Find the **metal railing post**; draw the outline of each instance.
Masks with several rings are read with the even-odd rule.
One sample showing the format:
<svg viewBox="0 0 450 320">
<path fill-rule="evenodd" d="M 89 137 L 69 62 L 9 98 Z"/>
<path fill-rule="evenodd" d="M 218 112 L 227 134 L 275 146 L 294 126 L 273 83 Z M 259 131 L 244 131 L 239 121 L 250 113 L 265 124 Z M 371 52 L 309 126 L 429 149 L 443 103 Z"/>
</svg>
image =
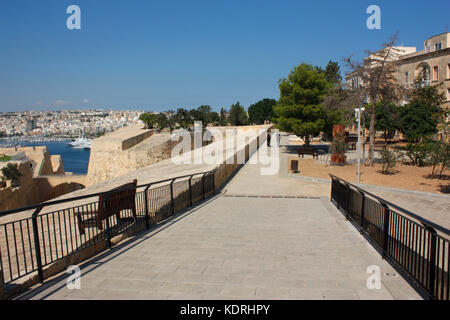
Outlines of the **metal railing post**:
<svg viewBox="0 0 450 320">
<path fill-rule="evenodd" d="M 36 209 L 32 215 L 32 221 L 33 233 L 35 250 L 36 262 L 38 274 L 38 278 L 40 283 L 43 283 L 44 279 L 43 275 L 42 258 L 41 254 L 39 236 L 37 220 L 37 215 L 39 214 L 43 207 L 40 207 Z"/>
<path fill-rule="evenodd" d="M 437 253 L 436 246 L 437 236 L 437 232 L 432 228 L 428 226 L 426 226 L 427 231 L 429 232 L 430 240 L 429 261 L 429 269 L 428 276 L 429 288 L 429 292 L 432 298 L 432 299 L 436 299 L 435 289 L 436 275 L 436 269 Z"/>
<path fill-rule="evenodd" d="M 193 176 L 190 176 L 189 181 L 188 179 L 189 185 L 189 202 L 191 208 L 193 204 L 192 201 L 192 187 L 191 180 Z"/>
<path fill-rule="evenodd" d="M 111 240 L 111 236 L 110 221 L 110 217 L 108 205 L 108 201 L 107 201 L 109 197 L 106 197 L 104 201 L 104 207 L 106 218 L 106 233 L 108 249 L 112 247 Z"/>
<path fill-rule="evenodd" d="M 171 202 L 171 210 L 173 216 L 175 213 L 174 202 L 173 185 L 174 181 L 173 179 L 170 184 L 170 188 Z"/>
<path fill-rule="evenodd" d="M 330 200 L 333 201 L 334 199 L 334 191 L 335 181 L 334 177 L 331 177 L 332 181 L 331 180 L 331 185 Z"/>
<path fill-rule="evenodd" d="M 389 236 L 390 216 L 390 212 L 389 208 L 385 203 L 381 202 L 379 203 L 384 207 L 383 222 L 383 234 L 382 253 L 382 258 L 385 259 L 387 255 L 387 252 L 389 240 Z"/>
<path fill-rule="evenodd" d="M 0 250 L 0 300 L 4 299 L 3 298 L 3 290 L 4 282 L 3 267 L 1 251 L 1 247 Z"/>
<path fill-rule="evenodd" d="M 149 189 L 151 185 L 148 185 L 144 191 L 145 210 L 146 218 L 146 229 L 149 229 L 150 227 L 150 218 L 148 208 L 148 189 Z"/>
<path fill-rule="evenodd" d="M 203 174 L 202 177 L 202 199 L 205 200 L 205 174 Z"/>
<path fill-rule="evenodd" d="M 360 224 L 360 232 L 363 232 L 364 228 L 364 220 L 365 202 L 365 196 L 364 192 L 360 191 L 359 191 L 361 195 L 362 199 L 361 202 L 361 207 Z"/>
<path fill-rule="evenodd" d="M 350 203 L 351 188 L 346 182 L 345 185 L 347 188 L 347 198 L 345 211 L 346 213 L 346 218 L 348 221 L 349 217 Z"/>
</svg>

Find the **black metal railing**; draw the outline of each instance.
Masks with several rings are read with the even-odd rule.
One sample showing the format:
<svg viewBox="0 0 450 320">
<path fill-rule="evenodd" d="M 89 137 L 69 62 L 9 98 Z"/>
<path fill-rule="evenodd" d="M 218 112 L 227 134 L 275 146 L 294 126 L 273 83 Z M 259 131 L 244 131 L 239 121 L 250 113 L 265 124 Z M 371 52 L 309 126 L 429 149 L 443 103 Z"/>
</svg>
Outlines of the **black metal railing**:
<svg viewBox="0 0 450 320">
<path fill-rule="evenodd" d="M 450 251 L 449 230 L 364 190 L 335 176 L 330 174 L 332 179 L 331 192 L 331 199 L 347 218 L 355 224 L 363 234 L 381 254 L 384 258 L 405 274 L 423 291 L 432 299 L 449 300 L 450 281 L 449 277 Z"/>
<path fill-rule="evenodd" d="M 108 247 L 111 247 L 111 238 L 123 233 L 137 225 L 148 228 L 180 211 L 189 207 L 215 193 L 215 170 L 182 176 L 143 185 L 130 185 L 115 189 L 110 191 L 48 202 L 22 208 L 0 212 L 0 219 L 9 220 L 0 224 L 0 287 L 36 272 L 41 283 L 44 279 L 44 268 L 60 260 L 98 243 L 106 241 Z M 104 219 L 99 219 L 99 211 L 104 213 Z M 24 217 L 17 220 L 17 213 Z"/>
</svg>

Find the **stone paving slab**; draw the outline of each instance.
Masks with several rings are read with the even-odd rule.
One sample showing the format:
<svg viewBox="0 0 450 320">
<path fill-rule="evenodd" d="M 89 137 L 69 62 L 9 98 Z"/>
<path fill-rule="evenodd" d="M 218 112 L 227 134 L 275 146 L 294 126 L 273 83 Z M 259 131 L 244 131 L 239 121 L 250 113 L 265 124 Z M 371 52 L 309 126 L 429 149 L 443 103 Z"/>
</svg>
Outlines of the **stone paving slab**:
<svg viewBox="0 0 450 320">
<path fill-rule="evenodd" d="M 69 290 L 65 285 L 67 275 L 62 275 L 46 284 L 23 295 L 21 299 L 272 299 L 420 299 L 419 295 L 399 275 L 393 278 L 384 277 L 385 272 L 395 272 L 340 213 L 323 199 L 237 198 L 220 196 L 191 210 L 153 231 L 141 234 L 115 249 L 103 253 L 82 266 L 81 290 Z M 366 285 L 368 275 L 365 270 L 371 265 L 378 265 L 381 269 L 381 289 L 369 290 Z"/>
</svg>

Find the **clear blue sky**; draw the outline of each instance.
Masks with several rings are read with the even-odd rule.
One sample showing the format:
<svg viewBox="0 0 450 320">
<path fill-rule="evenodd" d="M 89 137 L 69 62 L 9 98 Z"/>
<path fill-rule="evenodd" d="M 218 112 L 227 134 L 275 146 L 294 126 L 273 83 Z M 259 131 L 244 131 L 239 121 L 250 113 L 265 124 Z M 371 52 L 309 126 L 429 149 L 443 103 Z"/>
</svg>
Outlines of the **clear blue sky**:
<svg viewBox="0 0 450 320">
<path fill-rule="evenodd" d="M 208 103 L 215 111 L 239 101 L 246 107 L 262 98 L 279 98 L 277 80 L 287 76 L 292 67 L 302 62 L 325 66 L 330 59 L 338 61 L 351 54 L 362 57 L 364 49 L 376 49 L 396 31 L 404 45 L 415 46 L 421 51 L 425 38 L 445 32 L 445 27 L 450 24 L 450 0 L 397 0 L 393 1 L 327 0 L 303 1 L 267 0 L 209 0 L 205 1 L 95 0 L 44 0 L 40 1 L 0 0 L 0 112 L 28 110 L 93 107 L 103 107 L 154 110 L 183 107 L 188 108 Z M 380 5 L 382 13 L 382 29 L 373 31 L 366 29 L 366 8 L 371 4 Z M 81 30 L 67 30 L 66 25 L 66 9 L 71 3 L 81 7 Z"/>
</svg>

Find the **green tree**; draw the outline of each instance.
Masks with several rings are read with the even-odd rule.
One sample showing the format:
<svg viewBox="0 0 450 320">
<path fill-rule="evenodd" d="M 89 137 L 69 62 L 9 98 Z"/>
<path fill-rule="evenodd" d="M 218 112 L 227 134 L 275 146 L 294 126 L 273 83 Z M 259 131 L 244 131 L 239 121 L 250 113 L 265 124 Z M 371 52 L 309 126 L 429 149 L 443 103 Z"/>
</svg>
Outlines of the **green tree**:
<svg viewBox="0 0 450 320">
<path fill-rule="evenodd" d="M 405 136 L 408 143 L 406 147 L 407 154 L 415 165 L 422 166 L 427 158 L 432 152 L 430 148 L 432 145 L 432 136 L 438 132 L 437 126 L 440 120 L 440 108 L 436 108 L 436 105 L 427 103 L 425 100 L 416 98 L 402 108 L 401 107 L 400 126 L 400 130 Z"/>
<path fill-rule="evenodd" d="M 163 129 L 167 128 L 172 132 L 175 126 L 176 120 L 175 113 L 171 111 L 168 111 L 164 113 L 159 113 L 157 116 L 157 126 L 159 130 L 163 130 Z"/>
<path fill-rule="evenodd" d="M 208 124 L 218 125 L 220 118 L 219 113 L 214 111 L 211 111 L 208 115 Z"/>
<path fill-rule="evenodd" d="M 226 126 L 227 122 L 226 110 L 223 108 L 221 108 L 219 116 L 219 125 L 222 126 Z"/>
<path fill-rule="evenodd" d="M 435 113 L 440 114 L 444 113 L 441 106 L 446 101 L 445 94 L 439 91 L 439 86 L 423 86 L 420 79 L 416 79 L 411 89 L 407 95 L 411 101 L 418 100 L 423 102 L 429 106 Z"/>
<path fill-rule="evenodd" d="M 419 77 L 414 83 L 411 90 L 407 94 L 407 95 L 411 102 L 415 101 L 419 101 L 428 107 L 433 114 L 433 118 L 437 121 L 437 130 L 444 130 L 448 127 L 448 123 L 446 120 L 448 113 L 449 112 L 442 107 L 446 100 L 445 94 L 440 92 L 439 88 L 443 83 L 437 85 L 429 86 L 423 86 Z"/>
<path fill-rule="evenodd" d="M 143 121 L 146 126 L 147 129 L 150 129 L 154 127 L 157 122 L 158 116 L 158 114 L 148 113 L 144 113 L 139 116 L 139 120 Z"/>
<path fill-rule="evenodd" d="M 342 78 L 340 72 L 340 68 L 337 62 L 334 62 L 330 60 L 327 65 L 325 71 L 325 76 L 328 82 L 330 82 L 332 84 L 338 84 L 341 82 Z"/>
<path fill-rule="evenodd" d="M 193 123 L 193 121 L 192 119 L 189 111 L 183 108 L 179 108 L 176 113 L 175 116 L 175 120 L 181 128 L 188 128 L 191 123 Z"/>
<path fill-rule="evenodd" d="M 383 131 L 384 133 L 385 143 L 388 139 L 390 140 L 393 136 L 396 130 L 399 130 L 401 125 L 401 108 L 394 103 L 378 102 L 375 107 L 375 129 L 378 131 Z M 370 115 L 372 112 L 372 105 L 368 105 L 363 115 L 366 125 L 366 129 L 370 129 Z"/>
<path fill-rule="evenodd" d="M 241 106 L 239 102 L 236 102 L 238 103 L 232 105 L 230 109 L 229 119 L 228 120 L 231 125 L 238 126 L 244 125 L 248 124 L 248 117 L 244 107 Z"/>
<path fill-rule="evenodd" d="M 437 125 L 439 121 L 439 117 L 437 117 L 434 109 L 432 108 L 422 100 L 414 100 L 401 108 L 400 129 L 410 143 L 416 143 L 438 132 Z"/>
<path fill-rule="evenodd" d="M 202 105 L 192 111 L 195 116 L 194 119 L 196 121 L 201 121 L 204 126 L 205 126 L 208 124 L 209 118 L 209 114 L 210 114 L 212 110 L 210 106 L 208 105 Z"/>
<path fill-rule="evenodd" d="M 330 85 L 326 78 L 324 73 L 319 71 L 311 65 L 303 63 L 294 68 L 289 75 L 287 79 L 282 79 L 279 84 L 280 94 L 280 98 L 274 108 L 275 115 L 277 116 L 276 121 L 280 129 L 286 131 L 295 133 L 296 135 L 304 137 L 306 145 L 309 145 L 311 136 L 319 134 L 325 128 L 325 123 L 323 111 L 321 107 L 321 103 L 326 92 Z"/>
<path fill-rule="evenodd" d="M 2 174 L 5 179 L 10 180 L 11 180 L 13 184 L 17 184 L 18 182 L 19 177 L 23 175 L 19 172 L 18 165 L 15 163 L 8 163 L 6 166 L 1 169 Z"/>
<path fill-rule="evenodd" d="M 273 108 L 277 101 L 274 99 L 270 99 L 264 98 L 266 99 L 261 100 L 254 104 L 253 104 L 248 108 L 249 120 L 250 123 L 258 124 L 262 124 L 267 120 L 271 120 L 274 115 Z"/>
</svg>

